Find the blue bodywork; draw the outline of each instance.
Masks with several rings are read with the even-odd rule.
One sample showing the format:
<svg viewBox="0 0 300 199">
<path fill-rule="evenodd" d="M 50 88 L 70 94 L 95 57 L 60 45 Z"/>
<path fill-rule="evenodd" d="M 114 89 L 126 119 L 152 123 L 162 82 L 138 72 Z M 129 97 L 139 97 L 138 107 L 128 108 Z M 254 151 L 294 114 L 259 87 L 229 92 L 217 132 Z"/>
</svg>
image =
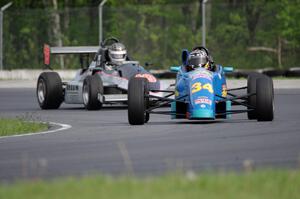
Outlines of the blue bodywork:
<svg viewBox="0 0 300 199">
<path fill-rule="evenodd" d="M 183 65 L 177 68 L 177 69 L 173 67 L 173 69 L 178 70 L 176 79 L 175 90 L 175 102 L 172 102 L 171 107 L 171 111 L 178 113 L 173 115 L 172 114 L 172 119 L 181 118 L 192 119 L 216 119 L 216 113 L 225 113 L 231 109 L 231 102 L 224 100 L 227 96 L 227 90 L 225 74 L 224 68 L 220 65 L 216 65 L 214 71 L 210 71 L 200 67 L 194 70 L 190 71 L 186 71 L 186 62 L 188 55 L 188 51 L 184 50 L 182 53 L 182 59 Z M 220 100 L 223 106 L 217 105 Z M 223 118 L 227 118 L 230 116 L 225 114 Z M 179 109 L 179 103 L 181 104 Z M 177 115 L 181 114 L 181 116 Z"/>
</svg>

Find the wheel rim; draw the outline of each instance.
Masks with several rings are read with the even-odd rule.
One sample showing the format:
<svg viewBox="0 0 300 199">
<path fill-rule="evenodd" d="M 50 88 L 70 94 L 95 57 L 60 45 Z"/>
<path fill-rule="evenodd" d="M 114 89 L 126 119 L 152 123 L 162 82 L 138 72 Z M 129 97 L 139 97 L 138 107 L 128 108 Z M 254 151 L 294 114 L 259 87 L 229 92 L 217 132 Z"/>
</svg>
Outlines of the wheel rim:
<svg viewBox="0 0 300 199">
<path fill-rule="evenodd" d="M 87 105 L 89 101 L 89 97 L 88 86 L 85 84 L 84 83 L 83 90 L 83 100 L 85 105 Z"/>
<path fill-rule="evenodd" d="M 38 85 L 38 92 L 37 90 L 38 99 L 41 104 L 44 103 L 45 99 L 46 92 L 46 88 L 45 85 L 44 80 L 40 79 Z"/>
</svg>

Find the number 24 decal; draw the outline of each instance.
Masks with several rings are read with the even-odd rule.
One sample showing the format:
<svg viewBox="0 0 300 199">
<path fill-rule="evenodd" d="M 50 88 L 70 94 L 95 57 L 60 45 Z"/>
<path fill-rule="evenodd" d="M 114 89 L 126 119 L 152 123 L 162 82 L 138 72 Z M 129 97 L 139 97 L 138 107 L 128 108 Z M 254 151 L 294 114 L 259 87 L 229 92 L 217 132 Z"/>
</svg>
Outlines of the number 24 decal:
<svg viewBox="0 0 300 199">
<path fill-rule="evenodd" d="M 198 92 L 199 91 L 203 89 L 205 89 L 209 91 L 211 93 L 213 93 L 212 85 L 208 83 L 207 83 L 202 86 L 202 84 L 198 82 L 197 82 L 193 84 L 192 87 L 192 93 Z"/>
</svg>

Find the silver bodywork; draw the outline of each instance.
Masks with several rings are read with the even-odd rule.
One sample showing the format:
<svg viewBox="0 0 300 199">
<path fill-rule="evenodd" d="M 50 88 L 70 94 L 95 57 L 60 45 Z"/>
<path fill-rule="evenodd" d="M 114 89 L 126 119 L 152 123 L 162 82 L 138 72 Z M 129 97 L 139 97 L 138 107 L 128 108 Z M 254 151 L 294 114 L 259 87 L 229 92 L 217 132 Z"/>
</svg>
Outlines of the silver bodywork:
<svg viewBox="0 0 300 199">
<path fill-rule="evenodd" d="M 98 54 L 95 60 L 92 61 L 87 69 L 82 69 L 78 70 L 74 79 L 68 82 L 64 82 L 64 102 L 67 104 L 83 104 L 83 85 L 84 79 L 88 76 L 93 74 L 93 70 L 100 64 L 101 56 L 102 55 Z M 98 74 L 102 80 L 104 87 L 114 86 L 120 89 L 124 90 L 128 90 L 128 80 L 119 76 L 112 66 L 108 66 L 107 67 L 108 69 L 111 67 L 111 70 L 110 70 L 106 70 L 110 73 L 100 72 Z M 74 47 L 51 47 L 50 50 L 51 54 L 91 54 L 99 52 L 99 46 L 76 46 Z M 106 103 L 123 102 L 127 101 L 127 94 L 107 94 L 103 95 L 99 94 L 98 98 L 102 103 Z M 126 61 L 122 64 L 134 64 L 138 65 L 139 63 L 135 61 Z"/>
<path fill-rule="evenodd" d="M 65 90 L 65 95 L 64 102 L 68 104 L 83 104 L 82 90 L 83 86 L 83 82 L 86 76 L 88 76 L 84 74 L 82 75 L 79 74 L 83 71 L 81 70 L 79 70 L 76 75 L 74 79 L 71 81 L 66 83 Z"/>
<path fill-rule="evenodd" d="M 83 104 L 83 84 L 84 80 L 87 76 L 92 74 L 92 70 L 88 69 L 83 73 L 82 74 L 82 69 L 77 71 L 77 73 L 74 79 L 69 82 L 65 82 L 65 98 L 64 102 L 68 104 Z M 103 86 L 106 87 L 113 86 L 122 90 L 127 90 L 128 88 L 128 80 L 124 78 L 117 76 L 116 71 L 110 71 L 113 73 L 109 74 L 102 72 L 98 73 L 101 78 L 103 82 Z M 127 100 L 127 94 L 107 94 L 103 95 L 99 94 L 97 99 L 103 103 L 105 103 L 126 102 Z"/>
<path fill-rule="evenodd" d="M 64 98 L 64 102 L 68 104 L 84 104 L 83 95 L 83 87 L 84 81 L 87 76 L 95 75 L 99 75 L 102 81 L 104 89 L 104 94 L 98 92 L 98 100 L 104 104 L 107 103 L 123 103 L 127 101 L 128 79 L 137 74 L 151 74 L 141 67 L 137 61 L 125 61 L 120 65 L 112 65 L 108 62 L 102 62 L 105 60 L 105 56 L 103 52 L 108 49 L 96 46 L 80 46 L 78 47 L 50 47 L 50 54 L 91 54 L 95 54 L 94 58 L 87 68 L 83 68 L 77 71 L 76 75 L 74 79 L 68 82 L 63 82 Z M 165 89 L 166 87 L 160 85 L 159 81 L 157 80 L 158 84 L 154 83 L 150 86 L 156 85 L 154 90 L 161 89 Z M 116 94 L 110 94 L 110 92 L 105 92 L 106 88 L 112 88 L 117 90 Z M 154 95 L 162 96 L 162 93 L 154 93 Z"/>
</svg>

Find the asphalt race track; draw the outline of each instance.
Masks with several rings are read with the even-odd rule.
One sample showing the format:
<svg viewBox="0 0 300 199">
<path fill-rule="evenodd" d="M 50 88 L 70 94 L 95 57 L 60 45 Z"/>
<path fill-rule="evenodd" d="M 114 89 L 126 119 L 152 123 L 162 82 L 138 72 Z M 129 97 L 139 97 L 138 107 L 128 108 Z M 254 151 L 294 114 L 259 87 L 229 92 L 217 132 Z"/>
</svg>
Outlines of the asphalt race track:
<svg viewBox="0 0 300 199">
<path fill-rule="evenodd" d="M 247 120 L 246 115 L 236 115 L 230 120 L 220 120 L 215 122 L 203 121 L 170 120 L 169 116 L 157 115 L 151 115 L 149 123 L 143 126 L 130 126 L 127 122 L 127 110 L 123 107 L 107 107 L 99 111 L 87 111 L 81 106 L 63 104 L 59 110 L 40 110 L 36 101 L 34 89 L 16 89 L 1 88 L 0 93 L 0 117 L 23 117 L 29 120 L 38 120 L 68 124 L 72 126 L 70 129 L 53 133 L 20 137 L 9 137 L 0 139 L 0 181 L 7 181 L 23 178 L 43 178 L 74 175 L 81 175 L 99 173 L 116 175 L 130 173 L 141 175 L 154 175 L 178 169 L 198 171 L 209 170 L 241 170 L 246 160 L 250 160 L 255 167 L 298 168 L 300 161 L 300 89 L 289 89 L 275 90 L 275 120 L 271 122 L 259 122 Z"/>
</svg>

